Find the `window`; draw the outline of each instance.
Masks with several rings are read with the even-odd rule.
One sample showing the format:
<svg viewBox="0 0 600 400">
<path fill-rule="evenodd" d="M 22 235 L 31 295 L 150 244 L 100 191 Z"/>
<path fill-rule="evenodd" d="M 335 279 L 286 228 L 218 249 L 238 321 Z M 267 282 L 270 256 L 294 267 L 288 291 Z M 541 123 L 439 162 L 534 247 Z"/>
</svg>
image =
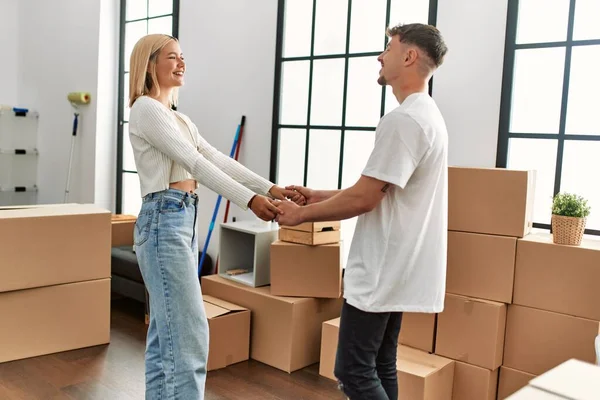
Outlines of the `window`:
<svg viewBox="0 0 600 400">
<path fill-rule="evenodd" d="M 129 141 L 128 127 L 129 111 L 128 105 L 129 89 L 129 61 L 132 50 L 135 44 L 139 39 L 147 34 L 160 33 L 178 37 L 179 7 L 179 0 L 121 0 L 120 48 L 119 81 L 118 128 L 117 149 L 117 187 L 116 212 L 120 213 L 137 215 L 141 207 L 141 199 L 140 188 L 132 151 Z"/>
<path fill-rule="evenodd" d="M 600 165 L 600 119 L 597 114 L 600 107 L 600 75 L 596 72 L 600 61 L 600 25 L 598 21 L 600 2 L 596 0 L 555 0 L 549 8 L 544 0 L 508 0 L 508 11 L 504 71 L 497 158 L 497 167 L 537 170 L 534 210 L 535 227 L 550 229 L 552 197 L 559 192 L 574 192 L 587 198 L 594 212 L 589 215 L 586 233 L 600 235 L 600 189 L 594 177 Z"/>
<path fill-rule="evenodd" d="M 438 0 L 279 0 L 271 164 L 270 180 L 280 185 L 299 184 L 318 189 L 337 189 L 351 186 L 359 177 L 373 148 L 376 126 L 381 116 L 398 105 L 391 91 L 376 83 L 380 67 L 377 58 L 387 44 L 386 27 L 400 23 L 417 22 L 435 24 Z M 356 218 L 342 221 L 342 237 L 346 260 L 356 222 Z"/>
</svg>

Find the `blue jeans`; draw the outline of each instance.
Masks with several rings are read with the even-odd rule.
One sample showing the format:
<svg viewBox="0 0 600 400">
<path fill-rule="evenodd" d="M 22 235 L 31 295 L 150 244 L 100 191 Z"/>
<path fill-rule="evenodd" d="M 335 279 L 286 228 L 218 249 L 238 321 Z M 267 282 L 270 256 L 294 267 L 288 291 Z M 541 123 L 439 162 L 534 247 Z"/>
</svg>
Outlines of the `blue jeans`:
<svg viewBox="0 0 600 400">
<path fill-rule="evenodd" d="M 372 313 L 366 312 L 352 306 L 344 300 L 342 309 L 334 374 L 338 380 L 340 388 L 350 400 L 398 400 L 397 365 L 397 354 L 398 338 L 401 326 L 402 313 L 398 312 Z"/>
<path fill-rule="evenodd" d="M 146 383 L 146 400 L 166 399 L 197 400 L 204 399 L 209 337 L 209 330 L 198 277 L 198 248 L 195 230 L 198 199 L 197 195 L 173 189 L 145 195 L 134 231 L 134 240 L 139 266 L 150 297 L 150 316 L 145 355 Z"/>
</svg>

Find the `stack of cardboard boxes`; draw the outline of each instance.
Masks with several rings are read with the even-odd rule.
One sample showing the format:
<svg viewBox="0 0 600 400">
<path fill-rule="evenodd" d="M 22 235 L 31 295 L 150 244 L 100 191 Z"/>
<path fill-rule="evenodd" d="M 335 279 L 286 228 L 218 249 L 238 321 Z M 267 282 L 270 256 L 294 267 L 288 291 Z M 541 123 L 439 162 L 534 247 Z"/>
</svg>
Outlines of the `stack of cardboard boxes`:
<svg viewBox="0 0 600 400">
<path fill-rule="evenodd" d="M 319 362 L 322 322 L 339 317 L 341 310 L 342 254 L 339 236 L 339 222 L 324 224 L 307 224 L 288 229 L 257 222 L 240 221 L 221 225 L 219 274 L 202 277 L 202 293 L 240 306 L 250 311 L 248 343 L 250 358 L 287 372 L 292 372 Z M 231 338 L 232 330 L 228 330 L 223 335 L 230 342 L 237 339 Z M 222 365 L 235 363 L 230 356 L 230 361 Z M 214 337 L 213 328 L 211 324 L 211 337 Z"/>
<path fill-rule="evenodd" d="M 2 329 L 0 329 L 0 362 L 15 360 L 96 345 L 108 343 L 110 338 L 110 268 L 111 216 L 110 212 L 91 205 L 67 204 L 55 205 L 0 208 L 0 317 Z"/>
</svg>

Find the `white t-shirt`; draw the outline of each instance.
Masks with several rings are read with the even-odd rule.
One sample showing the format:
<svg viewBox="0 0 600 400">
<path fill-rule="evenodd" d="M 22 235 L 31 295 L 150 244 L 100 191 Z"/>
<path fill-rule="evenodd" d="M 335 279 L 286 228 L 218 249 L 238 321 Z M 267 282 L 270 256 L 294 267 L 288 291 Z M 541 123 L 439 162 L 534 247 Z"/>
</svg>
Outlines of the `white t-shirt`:
<svg viewBox="0 0 600 400">
<path fill-rule="evenodd" d="M 447 132 L 444 120 L 434 100 L 426 93 L 415 93 L 406 98 L 401 105 L 383 117 L 378 124 L 374 149 L 362 174 L 390 183 L 390 187 L 380 203 L 373 210 L 358 217 L 345 272 L 344 296 L 350 305 L 368 312 L 414 312 L 435 313 L 443 311 L 446 275 L 447 237 Z"/>
</svg>

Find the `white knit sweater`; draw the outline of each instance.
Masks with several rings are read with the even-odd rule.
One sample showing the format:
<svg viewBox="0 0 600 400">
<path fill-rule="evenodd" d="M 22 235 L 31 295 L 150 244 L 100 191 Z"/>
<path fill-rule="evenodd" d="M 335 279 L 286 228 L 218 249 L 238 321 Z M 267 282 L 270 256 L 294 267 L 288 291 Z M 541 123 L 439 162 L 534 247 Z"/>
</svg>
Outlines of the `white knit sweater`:
<svg viewBox="0 0 600 400">
<path fill-rule="evenodd" d="M 201 137 L 195 124 L 184 114 L 171 110 L 158 101 L 146 96 L 140 96 L 131 107 L 129 126 L 130 141 L 132 146 L 142 195 L 167 189 L 170 183 L 192 178 L 226 198 L 245 210 L 254 193 L 267 195 L 273 184 L 217 150 Z"/>
</svg>

